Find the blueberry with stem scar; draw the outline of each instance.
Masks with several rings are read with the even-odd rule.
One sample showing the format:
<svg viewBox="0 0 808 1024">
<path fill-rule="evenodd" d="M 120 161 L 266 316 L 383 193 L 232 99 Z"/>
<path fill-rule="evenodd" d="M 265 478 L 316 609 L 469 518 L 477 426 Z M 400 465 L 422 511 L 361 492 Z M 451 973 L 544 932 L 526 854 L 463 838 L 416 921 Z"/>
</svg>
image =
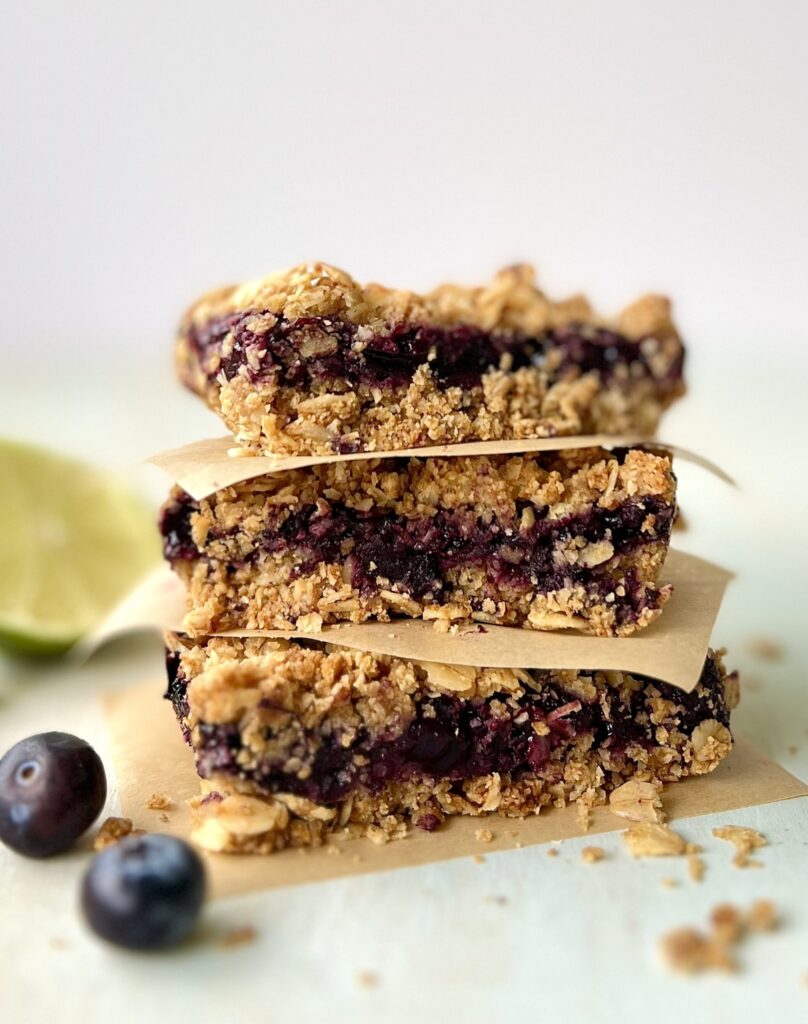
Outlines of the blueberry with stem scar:
<svg viewBox="0 0 808 1024">
<path fill-rule="evenodd" d="M 48 732 L 29 737 L 16 744 L 0 760 L 0 840 L 16 852 L 31 857 L 48 857 L 70 848 L 98 816 L 106 800 L 107 786 L 103 764 L 94 749 L 82 739 L 62 732 Z"/>
</svg>

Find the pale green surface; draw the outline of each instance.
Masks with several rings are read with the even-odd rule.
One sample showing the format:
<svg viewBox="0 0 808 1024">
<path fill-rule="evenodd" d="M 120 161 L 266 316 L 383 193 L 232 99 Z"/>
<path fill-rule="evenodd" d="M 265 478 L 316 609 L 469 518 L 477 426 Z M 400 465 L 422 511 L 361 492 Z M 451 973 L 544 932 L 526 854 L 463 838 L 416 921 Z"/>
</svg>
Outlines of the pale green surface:
<svg viewBox="0 0 808 1024">
<path fill-rule="evenodd" d="M 66 649 L 88 632 L 159 557 L 159 545 L 153 512 L 114 477 L 39 447 L 4 440 L 0 442 L 0 480 L 3 484 L 0 505 L 0 647 L 27 654 L 54 654 Z"/>
</svg>

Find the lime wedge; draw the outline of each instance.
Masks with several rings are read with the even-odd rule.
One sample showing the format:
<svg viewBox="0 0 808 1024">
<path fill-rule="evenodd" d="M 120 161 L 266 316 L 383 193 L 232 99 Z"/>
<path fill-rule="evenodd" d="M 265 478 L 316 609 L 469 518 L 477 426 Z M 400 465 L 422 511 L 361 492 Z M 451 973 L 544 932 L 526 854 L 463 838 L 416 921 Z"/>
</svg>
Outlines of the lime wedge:
<svg viewBox="0 0 808 1024">
<path fill-rule="evenodd" d="M 61 653 L 90 631 L 160 556 L 154 513 L 114 478 L 81 463 L 29 445 L 0 440 L 0 647 L 17 653 L 46 654 Z"/>
</svg>

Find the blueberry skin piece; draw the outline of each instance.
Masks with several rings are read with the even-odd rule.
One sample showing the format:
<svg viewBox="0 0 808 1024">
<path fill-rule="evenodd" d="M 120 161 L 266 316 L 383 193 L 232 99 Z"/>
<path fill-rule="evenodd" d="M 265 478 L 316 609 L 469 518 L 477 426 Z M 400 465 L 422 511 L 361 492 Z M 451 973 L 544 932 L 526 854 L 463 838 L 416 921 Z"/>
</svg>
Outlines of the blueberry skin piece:
<svg viewBox="0 0 808 1024">
<path fill-rule="evenodd" d="M 81 738 L 61 732 L 48 732 L 29 737 L 16 744 L 0 760 L 0 840 L 18 853 L 31 857 L 43 858 L 59 853 L 71 847 L 100 814 L 106 800 L 107 784 L 103 764 L 94 749 Z"/>
<path fill-rule="evenodd" d="M 100 937 L 115 945 L 134 950 L 159 950 L 179 944 L 193 930 L 204 902 L 206 885 L 204 867 L 197 853 L 184 841 L 163 834 L 147 834 L 140 836 L 129 836 L 95 856 L 83 879 L 81 894 L 82 909 L 90 926 Z"/>
</svg>

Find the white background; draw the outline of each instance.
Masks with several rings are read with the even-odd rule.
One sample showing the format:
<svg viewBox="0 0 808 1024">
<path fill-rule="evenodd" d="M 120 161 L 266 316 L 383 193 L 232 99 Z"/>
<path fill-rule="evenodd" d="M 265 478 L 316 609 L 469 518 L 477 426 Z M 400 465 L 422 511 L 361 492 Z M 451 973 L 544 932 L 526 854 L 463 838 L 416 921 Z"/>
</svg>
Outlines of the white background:
<svg viewBox="0 0 808 1024">
<path fill-rule="evenodd" d="M 808 7 L 797 0 L 750 2 L 327 2 L 3 2 L 0 10 L 0 434 L 37 439 L 121 468 L 156 449 L 222 430 L 171 378 L 171 337 L 182 308 L 207 288 L 314 258 L 335 262 L 362 279 L 419 288 L 449 279 L 478 284 L 503 264 L 528 259 L 553 296 L 584 289 L 608 313 L 648 288 L 670 293 L 689 348 L 689 398 L 669 413 L 661 434 L 715 457 L 742 482 L 737 494 L 687 466 L 680 470 L 682 502 L 692 526 L 678 543 L 740 571 L 716 630 L 750 685 L 736 723 L 775 756 L 808 779 L 806 684 L 806 429 L 808 218 Z M 212 921 L 257 924 L 259 943 L 228 955 L 205 945 L 159 961 L 114 956 L 84 936 L 73 910 L 78 858 L 45 866 L 25 864 L 0 850 L 0 1015 L 4 1021 L 142 1019 L 194 1013 L 196 1020 L 392 1019 L 451 1014 L 474 1023 L 506 1008 L 509 1016 L 622 1022 L 651 1012 L 661 1022 L 704 1011 L 712 1020 L 795 1019 L 807 1012 L 808 892 L 806 811 L 796 805 L 728 817 L 764 827 L 773 844 L 763 872 L 734 872 L 713 848 L 707 881 L 664 894 L 658 880 L 682 867 L 628 864 L 609 839 L 610 863 L 582 869 L 573 843 L 556 865 L 532 851 L 265 896 L 214 908 Z M 160 669 L 157 644 L 128 642 L 84 669 L 0 667 L 0 747 L 39 728 L 71 728 L 106 746 L 95 694 Z M 703 921 L 714 902 L 772 895 L 788 910 L 782 935 L 749 946 L 743 977 L 687 983 L 661 975 L 652 950 L 665 926 Z M 760 633 L 784 642 L 783 662 L 756 662 L 747 641 Z M 379 972 L 379 988 L 363 993 L 353 979 L 364 968 Z M 687 834 L 709 844 L 709 822 L 699 822 Z M 159 496 L 166 482 L 150 475 L 143 483 Z M 505 908 L 484 901 L 491 894 L 508 894 Z"/>
</svg>

